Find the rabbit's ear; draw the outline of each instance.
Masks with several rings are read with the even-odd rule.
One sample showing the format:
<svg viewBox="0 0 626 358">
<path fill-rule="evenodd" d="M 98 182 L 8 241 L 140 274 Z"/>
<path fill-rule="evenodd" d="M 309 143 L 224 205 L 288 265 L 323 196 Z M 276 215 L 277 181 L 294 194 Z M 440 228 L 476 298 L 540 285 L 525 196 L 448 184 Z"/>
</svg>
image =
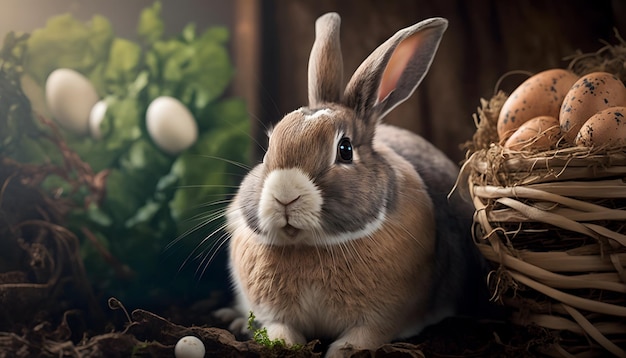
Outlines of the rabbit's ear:
<svg viewBox="0 0 626 358">
<path fill-rule="evenodd" d="M 374 115 L 376 119 L 382 118 L 411 95 L 427 73 L 448 23 L 445 18 L 430 18 L 398 32 L 375 50 L 361 65 L 356 71 L 347 85 L 344 95 L 346 104 L 355 109 L 362 118 L 369 118 Z"/>
<path fill-rule="evenodd" d="M 343 62 L 341 53 L 339 32 L 340 24 L 340 16 L 336 13 L 328 13 L 316 19 L 315 28 L 315 41 L 313 45 L 309 59 L 308 68 L 308 88 L 309 106 L 314 107 L 323 102 L 340 102 L 342 93 Z"/>
</svg>

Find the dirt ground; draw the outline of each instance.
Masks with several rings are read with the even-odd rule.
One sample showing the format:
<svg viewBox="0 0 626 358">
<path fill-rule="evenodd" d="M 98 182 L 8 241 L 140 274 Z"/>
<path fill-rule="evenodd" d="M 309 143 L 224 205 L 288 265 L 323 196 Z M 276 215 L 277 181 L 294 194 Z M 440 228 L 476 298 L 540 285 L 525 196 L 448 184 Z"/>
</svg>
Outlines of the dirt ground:
<svg viewBox="0 0 626 358">
<path fill-rule="evenodd" d="M 87 277 L 79 250 L 79 241 L 76 235 L 61 224 L 72 204 L 41 191 L 38 184 L 44 177 L 59 168 L 24 165 L 5 158 L 0 159 L 0 357 L 173 357 L 174 345 L 182 336 L 193 335 L 199 337 L 205 345 L 208 357 L 315 357 L 324 355 L 325 343 L 314 341 L 297 350 L 281 347 L 269 349 L 246 337 L 236 338 L 211 316 L 211 312 L 225 303 L 214 299 L 192 303 L 173 303 L 169 306 L 151 310 L 140 309 L 126 310 L 123 302 L 110 298 L 107 305 L 100 304 Z M 471 357 L 528 356 L 529 342 L 538 342 L 532 329 L 512 326 L 502 321 L 480 322 L 471 319 L 453 318 L 426 330 L 419 336 L 406 341 L 387 344 L 374 351 L 345 350 L 345 357 Z M 90 177 L 91 183 L 97 182 L 97 177 Z"/>
<path fill-rule="evenodd" d="M 86 326 L 79 310 L 65 311 L 56 325 L 46 321 L 23 326 L 19 331 L 0 332 L 0 357 L 174 357 L 174 346 L 181 337 L 191 335 L 200 338 L 206 346 L 206 357 L 321 357 L 326 346 L 321 342 L 314 341 L 297 350 L 293 350 L 281 347 L 270 349 L 250 339 L 237 339 L 227 330 L 209 325 L 185 325 L 175 323 L 176 318 L 168 319 L 140 308 L 129 313 L 119 306 L 106 313 L 111 320 L 103 332 L 91 334 L 92 328 Z M 528 350 L 529 332 L 519 327 L 513 327 L 501 322 L 480 322 L 459 318 L 447 320 L 425 331 L 422 335 L 403 342 L 396 342 L 384 345 L 374 351 L 344 350 L 345 357 L 528 357 L 533 356 Z M 179 319 L 186 320 L 180 315 L 189 314 L 179 307 L 170 312 Z M 127 320 L 118 328 L 111 322 Z"/>
</svg>

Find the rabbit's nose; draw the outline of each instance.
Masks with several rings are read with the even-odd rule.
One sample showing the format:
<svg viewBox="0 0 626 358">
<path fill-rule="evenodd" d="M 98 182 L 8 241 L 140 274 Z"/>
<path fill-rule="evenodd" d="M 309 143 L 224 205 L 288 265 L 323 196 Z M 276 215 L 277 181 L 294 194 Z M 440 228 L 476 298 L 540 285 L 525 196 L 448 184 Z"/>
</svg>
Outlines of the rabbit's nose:
<svg viewBox="0 0 626 358">
<path fill-rule="evenodd" d="M 290 198 L 279 198 L 281 199 L 274 197 L 274 198 L 279 204 L 285 207 L 287 207 L 292 204 L 299 200 L 301 196 L 299 194 L 298 196 L 292 199 Z"/>
</svg>

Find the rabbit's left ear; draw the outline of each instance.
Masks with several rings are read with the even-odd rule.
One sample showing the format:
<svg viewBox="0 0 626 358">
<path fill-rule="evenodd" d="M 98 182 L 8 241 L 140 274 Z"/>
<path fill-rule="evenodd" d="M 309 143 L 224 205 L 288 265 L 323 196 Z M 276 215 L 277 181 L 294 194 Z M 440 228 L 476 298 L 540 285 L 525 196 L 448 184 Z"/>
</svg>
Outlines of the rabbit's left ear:
<svg viewBox="0 0 626 358">
<path fill-rule="evenodd" d="M 430 18 L 398 32 L 375 50 L 361 65 L 356 71 L 349 82 L 344 93 L 345 103 L 356 110 L 362 118 L 369 118 L 374 115 L 378 119 L 382 118 L 398 105 L 410 97 L 427 73 L 448 23 L 445 18 Z"/>
</svg>

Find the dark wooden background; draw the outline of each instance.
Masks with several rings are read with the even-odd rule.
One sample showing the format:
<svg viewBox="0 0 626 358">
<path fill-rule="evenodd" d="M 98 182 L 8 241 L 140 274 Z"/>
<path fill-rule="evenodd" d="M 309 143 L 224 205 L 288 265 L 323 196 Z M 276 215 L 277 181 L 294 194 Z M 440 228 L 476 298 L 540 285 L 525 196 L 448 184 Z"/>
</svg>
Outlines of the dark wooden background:
<svg viewBox="0 0 626 358">
<path fill-rule="evenodd" d="M 489 0 L 393 0 L 387 1 L 365 0 L 269 0 L 258 2 L 251 0 L 239 0 L 235 4 L 234 50 L 238 71 L 235 91 L 248 98 L 255 125 L 255 136 L 263 137 L 263 127 L 278 120 L 286 113 L 307 104 L 306 81 L 308 56 L 314 37 L 314 20 L 327 11 L 337 11 L 342 17 L 341 34 L 346 80 L 372 50 L 398 30 L 428 17 L 441 16 L 449 19 L 450 24 L 429 74 L 413 96 L 388 116 L 387 121 L 412 130 L 430 140 L 457 162 L 465 156 L 459 145 L 471 138 L 475 128 L 472 117 L 481 98 L 492 97 L 497 79 L 510 70 L 522 70 L 537 72 L 548 68 L 567 66 L 564 58 L 580 50 L 587 52 L 594 51 L 603 46 L 602 39 L 615 44 L 614 28 L 626 37 L 626 0 L 587 1 L 583 0 L 525 0 L 511 1 Z M 502 88 L 509 91 L 526 77 L 508 76 Z M 258 149 L 254 157 L 261 156 Z"/>
</svg>

